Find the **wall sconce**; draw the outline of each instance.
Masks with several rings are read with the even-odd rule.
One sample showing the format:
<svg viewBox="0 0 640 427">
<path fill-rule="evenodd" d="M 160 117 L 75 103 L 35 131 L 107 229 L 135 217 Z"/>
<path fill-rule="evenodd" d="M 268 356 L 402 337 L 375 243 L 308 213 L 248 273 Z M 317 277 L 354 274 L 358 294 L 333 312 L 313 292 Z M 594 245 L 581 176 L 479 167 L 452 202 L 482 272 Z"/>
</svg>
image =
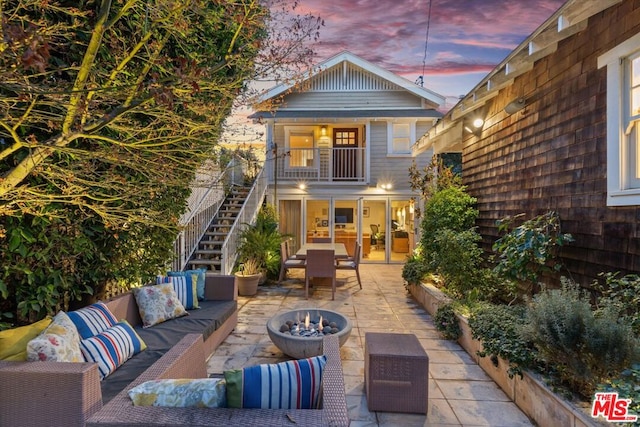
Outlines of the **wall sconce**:
<svg viewBox="0 0 640 427">
<path fill-rule="evenodd" d="M 378 183 L 378 187 L 384 190 L 390 190 L 394 187 L 393 186 L 391 183 L 386 183 L 386 182 L 384 183 Z"/>
<path fill-rule="evenodd" d="M 509 115 L 511 115 L 521 110 L 526 106 L 526 102 L 524 98 L 517 98 L 505 106 L 504 111 Z"/>
<path fill-rule="evenodd" d="M 482 128 L 484 124 L 484 119 L 477 117 L 472 121 L 471 125 L 464 124 L 464 130 L 470 133 L 477 135 L 482 131 Z"/>
<path fill-rule="evenodd" d="M 326 136 L 327 134 L 327 127 L 326 125 L 322 125 L 321 128 L 321 134 L 322 136 Z"/>
<path fill-rule="evenodd" d="M 298 184 L 298 188 L 301 190 L 305 190 L 307 187 L 307 185 L 303 182 Z"/>
</svg>

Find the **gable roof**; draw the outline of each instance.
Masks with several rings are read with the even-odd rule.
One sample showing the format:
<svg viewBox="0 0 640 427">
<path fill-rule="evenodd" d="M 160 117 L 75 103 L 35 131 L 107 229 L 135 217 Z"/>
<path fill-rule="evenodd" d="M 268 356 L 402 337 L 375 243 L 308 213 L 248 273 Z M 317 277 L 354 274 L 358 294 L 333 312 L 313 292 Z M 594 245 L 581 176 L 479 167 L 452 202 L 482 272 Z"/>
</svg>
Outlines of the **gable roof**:
<svg viewBox="0 0 640 427">
<path fill-rule="evenodd" d="M 490 100 L 497 96 L 500 90 L 513 84 L 515 78 L 531 70 L 535 62 L 555 52 L 559 42 L 587 28 L 589 18 L 594 15 L 622 1 L 623 0 L 568 0 L 547 20 L 516 48 L 451 109 L 445 114 L 443 118 L 412 146 L 413 154 L 416 155 L 430 148 L 435 147 L 437 153 L 456 150 L 461 142 L 463 129 L 465 125 L 464 120 L 469 118 L 478 111 Z"/>
<path fill-rule="evenodd" d="M 404 78 L 363 59 L 352 53 L 347 51 L 343 51 L 319 64 L 302 76 L 302 81 L 308 81 L 320 74 L 328 70 L 345 62 L 352 64 L 380 78 L 436 105 L 442 105 L 445 101 L 444 97 L 432 91 L 419 86 Z M 263 93 L 258 100 L 258 104 L 278 96 L 293 88 L 300 83 L 299 78 L 298 81 L 291 83 L 283 83 L 278 85 Z"/>
</svg>

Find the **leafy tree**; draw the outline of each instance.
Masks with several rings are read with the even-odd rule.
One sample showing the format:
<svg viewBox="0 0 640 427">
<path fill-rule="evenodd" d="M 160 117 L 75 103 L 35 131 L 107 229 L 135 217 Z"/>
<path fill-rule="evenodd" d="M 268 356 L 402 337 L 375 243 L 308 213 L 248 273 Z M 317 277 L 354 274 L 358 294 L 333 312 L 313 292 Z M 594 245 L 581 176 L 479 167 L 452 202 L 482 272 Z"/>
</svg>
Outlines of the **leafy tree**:
<svg viewBox="0 0 640 427">
<path fill-rule="evenodd" d="M 108 282 L 128 286 L 154 274 L 168 259 L 196 171 L 211 155 L 234 103 L 249 95 L 247 82 L 268 75 L 275 79 L 290 75 L 298 67 L 306 68 L 312 54 L 301 41 L 316 37 L 321 21 L 311 16 L 290 14 L 298 4 L 280 0 L 267 3 L 254 0 L 221 1 L 189 0 L 56 0 L 0 0 L 0 259 L 4 267 L 0 274 L 0 313 L 19 323 L 50 313 L 88 294 L 101 295 Z"/>
</svg>

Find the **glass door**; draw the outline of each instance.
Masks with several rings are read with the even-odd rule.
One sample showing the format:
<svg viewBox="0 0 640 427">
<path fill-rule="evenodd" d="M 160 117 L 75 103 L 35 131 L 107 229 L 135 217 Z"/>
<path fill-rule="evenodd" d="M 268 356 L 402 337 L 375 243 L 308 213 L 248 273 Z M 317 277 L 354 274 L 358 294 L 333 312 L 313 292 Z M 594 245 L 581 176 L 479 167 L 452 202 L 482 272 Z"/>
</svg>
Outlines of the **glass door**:
<svg viewBox="0 0 640 427">
<path fill-rule="evenodd" d="M 311 243 L 328 239 L 331 239 L 330 227 L 332 221 L 329 215 L 330 204 L 330 200 L 326 199 L 327 200 L 306 200 L 306 226 L 304 243 Z"/>
</svg>

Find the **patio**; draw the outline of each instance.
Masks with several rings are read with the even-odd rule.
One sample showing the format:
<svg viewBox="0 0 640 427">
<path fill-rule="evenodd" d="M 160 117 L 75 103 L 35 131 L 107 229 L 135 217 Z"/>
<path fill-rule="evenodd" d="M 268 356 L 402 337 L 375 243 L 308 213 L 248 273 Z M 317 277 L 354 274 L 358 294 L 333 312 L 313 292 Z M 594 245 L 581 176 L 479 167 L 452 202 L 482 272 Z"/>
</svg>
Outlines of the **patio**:
<svg viewBox="0 0 640 427">
<path fill-rule="evenodd" d="M 360 269 L 363 286 L 361 291 L 352 271 L 339 271 L 335 301 L 331 301 L 331 286 L 314 287 L 307 301 L 304 297 L 304 271 L 290 270 L 290 278 L 279 285 L 261 286 L 257 294 L 251 297 L 239 297 L 240 310 L 238 327 L 215 352 L 208 362 L 209 374 L 219 374 L 226 370 L 261 363 L 276 363 L 288 359 L 271 342 L 266 331 L 266 322 L 273 315 L 283 311 L 304 307 L 334 310 L 349 317 L 354 325 L 350 338 L 341 349 L 348 408 L 352 426 L 529 426 L 534 425 L 468 355 L 458 344 L 442 339 L 433 324 L 430 317 L 406 292 L 401 275 L 402 265 L 361 264 Z M 429 356 L 429 404 L 428 415 L 368 411 L 364 387 L 364 332 L 398 332 L 415 334 Z"/>
</svg>

